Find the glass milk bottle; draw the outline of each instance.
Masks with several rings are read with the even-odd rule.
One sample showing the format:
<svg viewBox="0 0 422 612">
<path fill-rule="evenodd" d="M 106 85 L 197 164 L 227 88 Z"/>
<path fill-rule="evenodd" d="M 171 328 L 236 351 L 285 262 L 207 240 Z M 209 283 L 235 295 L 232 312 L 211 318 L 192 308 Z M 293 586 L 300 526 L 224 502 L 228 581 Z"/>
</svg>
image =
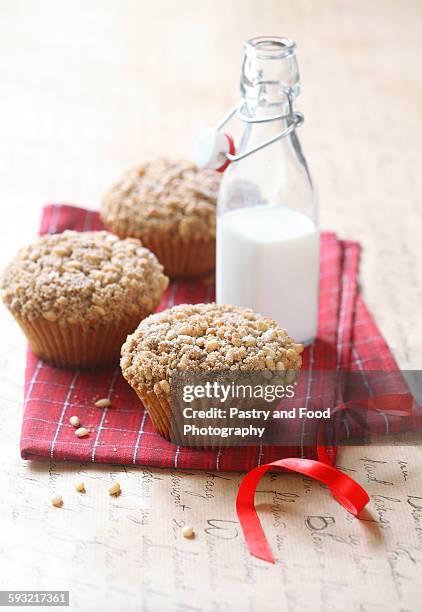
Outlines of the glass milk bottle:
<svg viewBox="0 0 422 612">
<path fill-rule="evenodd" d="M 197 142 L 197 163 L 225 170 L 218 197 L 217 222 L 216 299 L 218 303 L 228 303 L 249 307 L 261 314 L 273 317 L 298 342 L 310 344 L 316 336 L 318 316 L 319 252 L 319 231 L 317 223 L 317 204 L 309 171 L 295 130 L 303 122 L 303 116 L 294 110 L 294 101 L 301 89 L 294 40 L 276 37 L 257 37 L 246 42 L 241 79 L 241 100 L 234 110 L 223 120 L 218 128 L 222 127 L 235 112 L 244 123 L 244 132 L 236 151 L 231 137 L 217 130 L 210 131 Z"/>
</svg>

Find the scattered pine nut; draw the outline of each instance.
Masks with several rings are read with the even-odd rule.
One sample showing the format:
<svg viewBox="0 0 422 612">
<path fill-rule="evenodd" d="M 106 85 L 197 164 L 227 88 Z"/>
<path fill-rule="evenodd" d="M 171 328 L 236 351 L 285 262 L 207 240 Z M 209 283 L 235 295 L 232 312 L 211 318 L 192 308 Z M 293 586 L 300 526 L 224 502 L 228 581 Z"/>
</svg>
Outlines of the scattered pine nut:
<svg viewBox="0 0 422 612">
<path fill-rule="evenodd" d="M 111 485 L 108 490 L 110 496 L 116 496 L 120 495 L 121 491 L 121 488 L 119 483 L 117 482 Z"/>
<path fill-rule="evenodd" d="M 188 538 L 189 539 L 194 538 L 195 534 L 193 527 L 189 526 L 184 526 L 182 529 L 182 534 L 184 538 Z"/>
<path fill-rule="evenodd" d="M 75 427 L 79 427 L 80 423 L 78 416 L 71 416 L 69 420 L 70 424 L 74 426 Z"/>
<path fill-rule="evenodd" d="M 58 495 L 51 500 L 51 502 L 54 507 L 58 507 L 58 508 L 63 506 L 63 501 L 62 496 Z"/>
<path fill-rule="evenodd" d="M 75 487 L 77 492 L 83 493 L 86 492 L 84 483 L 82 482 L 78 482 Z"/>
<path fill-rule="evenodd" d="M 78 437 L 84 437 L 88 435 L 89 434 L 89 430 L 84 427 L 79 427 L 81 428 L 76 429 L 75 434 Z"/>
<path fill-rule="evenodd" d="M 104 398 L 100 399 L 95 402 L 95 406 L 99 408 L 103 408 L 110 407 L 111 405 L 111 400 L 108 398 Z"/>
</svg>

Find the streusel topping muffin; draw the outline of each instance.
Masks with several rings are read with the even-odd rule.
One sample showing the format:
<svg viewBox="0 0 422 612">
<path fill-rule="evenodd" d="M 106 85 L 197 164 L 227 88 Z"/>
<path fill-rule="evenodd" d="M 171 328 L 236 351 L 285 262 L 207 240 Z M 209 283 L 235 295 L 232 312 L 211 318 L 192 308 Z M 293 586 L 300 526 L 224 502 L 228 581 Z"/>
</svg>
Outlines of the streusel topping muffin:
<svg viewBox="0 0 422 612">
<path fill-rule="evenodd" d="M 214 170 L 202 169 L 187 161 L 171 161 L 161 158 L 142 165 L 130 171 L 109 191 L 102 203 L 101 216 L 105 226 L 121 237 L 131 236 L 141 239 L 157 256 L 171 276 L 193 276 L 210 270 L 214 266 L 216 214 L 216 204 L 220 180 L 220 176 Z"/>
<path fill-rule="evenodd" d="M 188 161 L 172 162 L 164 158 L 160 158 L 144 164 L 128 172 L 110 191 L 103 200 L 101 215 L 105 224 L 113 228 L 114 232 L 122 236 L 130 235 L 141 239 L 148 235 L 154 236 L 157 232 L 161 235 L 186 237 L 215 237 L 215 222 L 216 202 L 220 179 L 219 175 L 214 171 L 206 169 L 200 169 Z"/>
<path fill-rule="evenodd" d="M 278 371 L 297 370 L 301 367 L 303 346 L 297 343 L 271 318 L 261 316 L 248 309 L 231 305 L 218 305 L 210 304 L 180 305 L 150 316 L 143 320 L 133 334 L 129 335 L 122 349 L 121 367 L 124 377 L 135 390 L 149 412 L 156 428 L 164 437 L 169 437 L 170 399 L 172 375 L 176 370 L 195 371 L 227 371 L 231 370 L 250 371 L 272 370 Z"/>
<path fill-rule="evenodd" d="M 106 231 L 88 232 L 65 231 L 61 234 L 46 234 L 34 243 L 21 249 L 6 269 L 1 282 L 2 299 L 23 328 L 29 339 L 34 352 L 47 360 L 60 365 L 79 365 L 88 359 L 81 347 L 81 355 L 76 354 L 77 342 L 98 340 L 94 333 L 108 333 L 110 343 L 117 334 L 118 339 L 111 348 L 115 359 L 120 347 L 116 346 L 142 319 L 153 311 L 159 303 L 168 282 L 156 257 L 136 239 L 122 240 Z M 46 335 L 54 335 L 54 331 L 60 334 L 48 351 Z M 95 356 L 90 352 L 93 362 L 108 360 L 103 346 L 103 354 Z M 76 347 L 72 358 L 70 349 L 72 343 Z M 67 358 L 62 353 L 63 349 L 68 351 Z"/>
</svg>

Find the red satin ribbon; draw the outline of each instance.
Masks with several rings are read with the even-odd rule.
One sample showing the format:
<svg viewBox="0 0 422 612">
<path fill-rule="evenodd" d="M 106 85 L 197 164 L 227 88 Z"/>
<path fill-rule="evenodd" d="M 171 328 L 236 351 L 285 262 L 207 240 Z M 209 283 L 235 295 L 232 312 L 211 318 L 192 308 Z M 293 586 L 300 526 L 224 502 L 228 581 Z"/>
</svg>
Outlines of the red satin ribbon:
<svg viewBox="0 0 422 612">
<path fill-rule="evenodd" d="M 336 448 L 332 446 L 317 445 L 318 461 L 298 458 L 285 458 L 253 468 L 244 478 L 241 483 L 236 500 L 236 510 L 250 554 L 270 563 L 276 563 L 273 556 L 257 513 L 255 509 L 255 494 L 259 481 L 266 472 L 274 468 L 283 469 L 301 474 L 314 479 L 326 485 L 335 499 L 351 513 L 356 517 L 369 501 L 369 496 L 359 484 L 346 474 L 334 467 Z M 399 394 L 374 397 L 363 401 L 353 401 L 339 404 L 333 412 L 337 412 L 347 409 L 361 408 L 378 411 L 382 410 L 393 415 L 410 415 L 413 398 L 410 394 Z M 396 410 L 397 400 L 406 405 L 400 410 Z"/>
<path fill-rule="evenodd" d="M 393 394 L 377 396 L 361 400 L 353 400 L 343 403 L 338 404 L 331 413 L 331 416 L 345 410 L 354 410 L 358 409 L 374 411 L 378 412 L 382 411 L 391 416 L 411 416 L 414 398 L 410 393 L 407 394 Z M 322 444 L 324 427 L 321 423 L 317 437 L 317 452 L 318 460 L 324 463 L 334 466 L 337 452 L 337 448 L 333 446 L 326 446 Z M 402 404 L 401 410 L 396 408 L 398 401 Z"/>
<path fill-rule="evenodd" d="M 369 496 L 363 488 L 351 478 L 331 465 L 309 459 L 291 458 L 286 458 L 257 467 L 250 471 L 243 480 L 240 486 L 236 502 L 237 513 L 249 551 L 252 555 L 271 563 L 276 563 L 273 556 L 254 505 L 254 499 L 257 486 L 262 476 L 269 470 L 275 468 L 280 468 L 299 473 L 317 480 L 327 485 L 333 495 L 348 511 L 357 516 L 369 500 Z"/>
</svg>

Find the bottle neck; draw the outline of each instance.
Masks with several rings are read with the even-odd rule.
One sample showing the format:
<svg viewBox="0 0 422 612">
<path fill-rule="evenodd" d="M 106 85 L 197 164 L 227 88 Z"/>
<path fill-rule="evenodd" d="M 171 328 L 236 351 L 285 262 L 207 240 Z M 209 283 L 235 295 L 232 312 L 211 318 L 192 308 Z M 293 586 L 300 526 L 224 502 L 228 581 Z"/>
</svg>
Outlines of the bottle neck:
<svg viewBox="0 0 422 612">
<path fill-rule="evenodd" d="M 245 53 L 242 68 L 240 86 L 242 97 L 261 103 L 274 104 L 282 103 L 286 91 L 291 92 L 292 97 L 296 98 L 300 92 L 300 79 L 298 66 L 296 58 L 296 46 L 293 40 L 279 37 L 257 37 L 245 42 Z"/>
<path fill-rule="evenodd" d="M 261 138 L 270 138 L 288 127 L 293 120 L 293 103 L 300 91 L 300 83 L 299 72 L 296 57 L 296 46 L 293 40 L 277 37 L 257 37 L 245 43 L 245 54 L 242 69 L 240 87 L 242 97 L 244 114 L 251 119 L 258 121 L 247 125 L 245 136 Z M 259 121 L 272 117 L 279 117 L 272 121 Z"/>
<path fill-rule="evenodd" d="M 311 180 L 295 129 L 291 129 L 287 135 L 282 134 L 292 123 L 296 125 L 298 118 L 293 115 L 293 103 L 300 90 L 299 74 L 295 54 L 295 43 L 286 39 L 265 38 L 248 41 L 245 46 L 245 56 L 241 79 L 241 92 L 243 103 L 239 109 L 239 116 L 244 122 L 245 129 L 242 137 L 236 148 L 239 159 L 229 166 L 224 175 L 221 185 L 218 203 L 219 215 L 237 208 L 253 207 L 263 204 L 280 205 L 300 212 L 314 221 L 316 220 L 315 200 Z M 261 121 L 276 116 L 275 120 Z"/>
</svg>

